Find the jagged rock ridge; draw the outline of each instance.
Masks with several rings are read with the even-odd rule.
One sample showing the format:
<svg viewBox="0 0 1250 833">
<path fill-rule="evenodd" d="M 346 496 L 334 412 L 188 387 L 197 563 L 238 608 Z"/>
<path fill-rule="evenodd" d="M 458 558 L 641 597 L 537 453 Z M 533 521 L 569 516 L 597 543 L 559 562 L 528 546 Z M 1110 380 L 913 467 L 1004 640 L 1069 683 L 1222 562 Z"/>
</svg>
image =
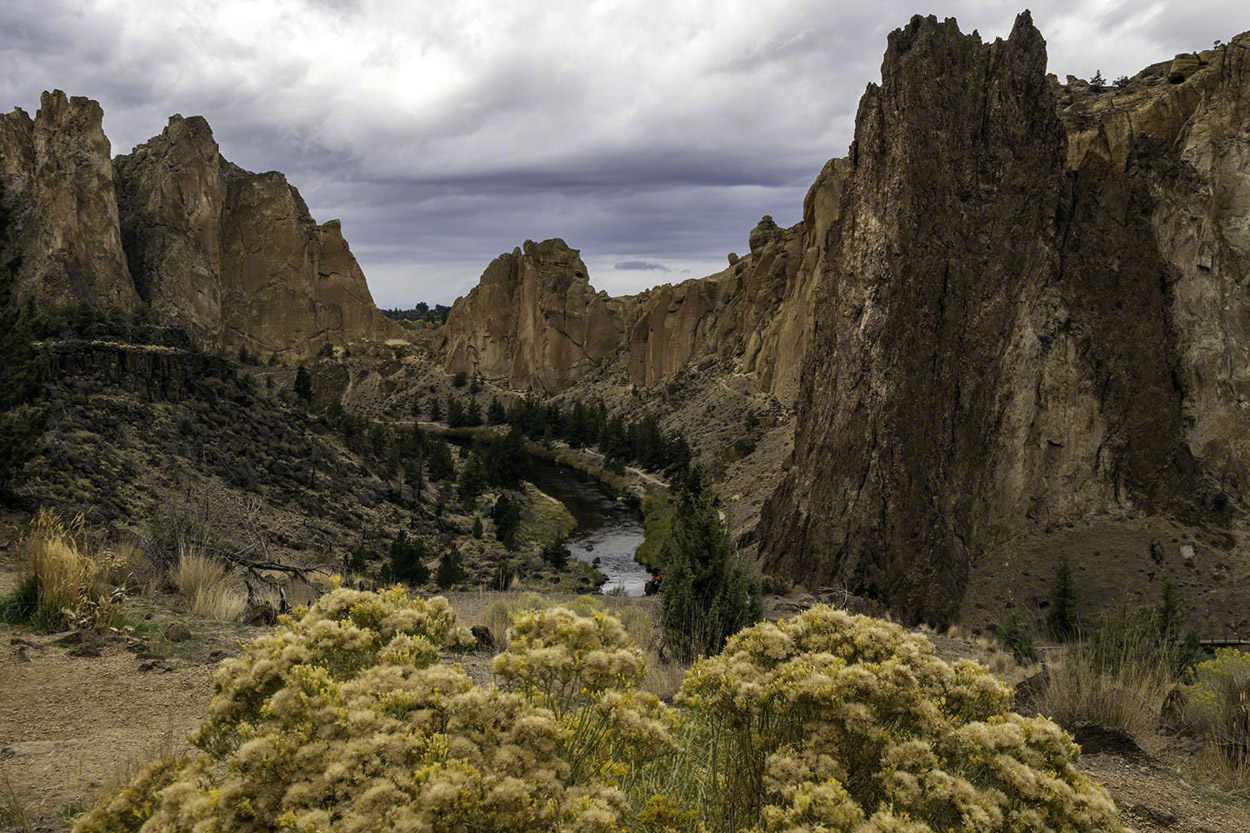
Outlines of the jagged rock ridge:
<svg viewBox="0 0 1250 833">
<path fill-rule="evenodd" d="M 93 101 L 57 92 L 45 93 L 34 121 L 19 109 L 0 118 L 0 169 L 9 203 L 17 208 L 17 240 L 23 263 L 16 296 L 54 305 L 81 300 L 100 308 L 132 311 L 146 301 L 160 322 L 185 327 L 199 347 L 211 350 L 300 360 L 325 346 L 401 337 L 402 330 L 378 311 L 337 221 L 316 225 L 298 192 L 279 172 L 252 174 L 224 159 L 204 118 L 174 116 L 160 135 L 113 161 L 102 127 L 102 109 Z"/>
<path fill-rule="evenodd" d="M 133 311 L 139 303 L 121 244 L 113 167 L 110 157 L 110 144 L 102 129 L 103 111 L 97 102 L 56 91 L 42 94 L 40 108 L 34 119 L 20 109 L 0 116 L 0 171 L 8 204 L 17 207 L 14 237 L 19 240 L 22 264 L 15 289 L 18 298 L 34 298 L 40 302 L 84 301 L 99 307 Z"/>
<path fill-rule="evenodd" d="M 1246 416 L 1243 393 L 1219 366 L 1247 352 L 1245 333 L 1208 323 L 1219 335 L 1203 334 L 1193 300 L 1209 304 L 1245 277 L 1238 264 L 1223 280 L 1177 241 L 1209 227 L 1202 219 L 1176 227 L 1174 188 L 1222 190 L 1186 147 L 1204 133 L 1197 108 L 1174 136 L 1153 134 L 1150 121 L 1106 141 L 1068 139 L 1045 76 L 1045 43 L 1025 13 L 1007 40 L 988 44 L 959 32 L 954 22 L 919 17 L 891 35 L 880 87 L 870 86 L 860 104 L 841 219 L 828 233 L 813 345 L 805 360 L 793 462 L 763 516 L 761 553 L 766 565 L 816 583 L 840 582 L 887 600 L 904 615 L 941 622 L 954 619 L 971 566 L 1017 533 L 1050 525 L 1160 514 L 1193 523 L 1226 521 L 1230 494 L 1244 494 Z M 1208 91 L 1163 96 L 1215 103 L 1221 86 L 1245 101 L 1245 36 L 1213 57 Z M 1244 250 L 1248 200 L 1237 203 L 1221 227 L 1227 251 Z M 1219 431 L 1204 430 L 1195 410 L 1224 414 Z M 1175 202 L 1190 207 L 1203 203 L 1191 193 Z M 1230 407 L 1214 408 L 1202 398 L 1224 400 Z M 1093 151 L 1070 157 L 1072 144 Z"/>
</svg>

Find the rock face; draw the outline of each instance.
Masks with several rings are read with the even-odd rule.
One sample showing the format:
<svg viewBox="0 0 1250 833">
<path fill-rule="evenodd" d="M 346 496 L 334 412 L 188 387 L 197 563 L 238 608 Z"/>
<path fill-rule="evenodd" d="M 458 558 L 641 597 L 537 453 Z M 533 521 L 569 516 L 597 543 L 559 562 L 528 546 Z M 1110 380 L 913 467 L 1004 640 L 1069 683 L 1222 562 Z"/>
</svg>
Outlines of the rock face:
<svg viewBox="0 0 1250 833">
<path fill-rule="evenodd" d="M 208 123 L 198 116 L 187 120 L 175 115 L 161 135 L 115 160 L 119 171 L 121 225 L 130 266 L 139 291 L 159 317 L 180 324 L 205 347 L 222 350 L 221 222 L 225 196 L 221 155 Z"/>
<path fill-rule="evenodd" d="M 488 266 L 476 287 L 454 304 L 443 329 L 442 350 L 448 370 L 480 374 L 487 379 L 505 380 L 513 386 L 551 393 L 585 377 L 617 353 L 625 343 L 624 303 L 594 290 L 578 251 L 568 247 L 563 240 L 553 239 L 538 243 L 529 241 L 509 254 L 502 254 Z"/>
<path fill-rule="evenodd" d="M 1025 13 L 1007 40 L 988 44 L 959 32 L 954 22 L 919 17 L 890 36 L 879 88 L 871 84 L 861 101 L 838 221 L 830 226 L 815 300 L 816 322 L 804 365 L 793 461 L 762 517 L 760 550 L 765 566 L 816 584 L 840 583 L 887 601 L 905 617 L 943 622 L 954 618 L 972 563 L 992 556 L 1010 537 L 1048 526 L 1161 515 L 1189 524 L 1227 521 L 1229 498 L 1245 492 L 1247 415 L 1245 253 L 1250 251 L 1250 188 L 1245 181 L 1249 37 L 1242 36 L 1174 85 L 1159 82 L 1112 104 L 1068 108 L 1062 122 L 1045 72 L 1045 44 Z"/>
<path fill-rule="evenodd" d="M 15 287 L 18 300 L 33 298 L 41 304 L 62 304 L 83 301 L 102 308 L 133 311 L 140 302 L 128 270 L 120 236 L 114 178 L 109 143 L 102 130 L 103 111 L 97 102 L 56 91 L 42 94 L 40 107 L 33 121 L 22 109 L 0 116 L 0 168 L 6 200 L 16 211 L 15 241 L 23 263 Z"/>
<path fill-rule="evenodd" d="M 59 92 L 45 93 L 35 120 L 20 110 L 0 117 L 0 170 L 6 200 L 17 214 L 16 240 L 23 260 L 16 297 L 52 306 L 82 300 L 98 308 L 131 312 L 147 301 L 159 322 L 184 327 L 200 348 L 296 360 L 311 356 L 325 346 L 400 337 L 404 331 L 379 312 L 336 220 L 317 226 L 298 192 L 278 173 L 251 174 L 224 160 L 204 118 L 173 116 L 162 134 L 112 161 L 99 103 Z"/>
<path fill-rule="evenodd" d="M 326 344 L 341 346 L 357 341 L 399 337 L 402 331 L 376 309 L 360 269 L 348 247 L 337 221 L 316 225 L 299 193 L 279 172 L 252 174 L 223 159 L 208 125 L 202 118 L 174 116 L 163 133 L 117 160 L 122 196 L 122 227 L 136 284 L 157 313 L 187 328 L 202 345 L 233 352 L 244 348 L 254 355 L 299 359 L 314 354 Z"/>
</svg>

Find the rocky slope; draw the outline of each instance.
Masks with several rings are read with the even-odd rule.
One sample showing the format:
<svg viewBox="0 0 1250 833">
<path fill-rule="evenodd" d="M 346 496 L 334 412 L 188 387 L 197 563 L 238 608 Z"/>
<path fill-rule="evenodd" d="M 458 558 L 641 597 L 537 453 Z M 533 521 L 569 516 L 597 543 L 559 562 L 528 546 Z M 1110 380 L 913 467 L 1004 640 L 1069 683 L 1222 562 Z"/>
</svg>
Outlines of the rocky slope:
<svg viewBox="0 0 1250 833">
<path fill-rule="evenodd" d="M 35 119 L 20 110 L 0 117 L 0 170 L 7 199 L 17 214 L 16 239 L 23 262 L 15 296 L 52 306 L 84 300 L 94 307 L 132 312 L 146 302 L 160 323 L 184 327 L 202 349 L 298 360 L 314 354 L 325 346 L 402 337 L 402 330 L 378 311 L 337 221 L 316 225 L 298 191 L 278 172 L 254 174 L 232 165 L 221 155 L 208 124 L 202 118 L 173 116 L 163 133 L 125 155 L 111 159 L 99 104 L 84 98 L 69 98 L 59 92 L 45 93 Z"/>
</svg>

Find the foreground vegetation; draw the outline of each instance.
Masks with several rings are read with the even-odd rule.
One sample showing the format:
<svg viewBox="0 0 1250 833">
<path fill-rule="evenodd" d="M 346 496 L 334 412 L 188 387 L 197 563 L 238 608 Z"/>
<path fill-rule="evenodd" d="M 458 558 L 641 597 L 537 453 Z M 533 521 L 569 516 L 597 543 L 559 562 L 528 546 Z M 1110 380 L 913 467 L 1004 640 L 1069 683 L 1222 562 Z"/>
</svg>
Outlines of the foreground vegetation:
<svg viewBox="0 0 1250 833">
<path fill-rule="evenodd" d="M 1075 770 L 1078 749 L 1054 723 L 1011 713 L 1011 693 L 974 662 L 948 665 L 935 657 L 930 643 L 895 626 L 821 606 L 782 623 L 757 625 L 731 637 L 723 653 L 695 663 L 671 708 L 638 688 L 646 663 L 619 621 L 602 609 L 536 608 L 515 613 L 508 648 L 493 664 L 502 686 L 477 686 L 459 666 L 440 663 L 441 651 L 462 649 L 472 642 L 443 599 L 413 599 L 397 588 L 379 594 L 337 588 L 218 668 L 208 718 L 195 736 L 196 754 L 155 762 L 126 788 L 102 800 L 77 831 L 168 830 L 789 830 L 903 831 L 986 830 L 1116 830 L 1119 826 L 1106 793 Z"/>
</svg>

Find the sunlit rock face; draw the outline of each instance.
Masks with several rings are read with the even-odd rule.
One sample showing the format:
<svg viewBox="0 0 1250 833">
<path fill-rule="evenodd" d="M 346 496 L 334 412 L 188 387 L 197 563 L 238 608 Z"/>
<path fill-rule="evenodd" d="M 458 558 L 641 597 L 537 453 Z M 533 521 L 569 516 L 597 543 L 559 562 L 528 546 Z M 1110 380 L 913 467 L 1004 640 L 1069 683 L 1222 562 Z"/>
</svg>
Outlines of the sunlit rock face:
<svg viewBox="0 0 1250 833">
<path fill-rule="evenodd" d="M 297 190 L 278 172 L 255 174 L 235 166 L 222 157 L 208 125 L 202 118 L 174 116 L 163 133 L 117 160 L 122 200 L 122 230 L 136 283 L 157 314 L 186 328 L 201 345 L 233 352 L 244 349 L 253 355 L 296 360 L 314 354 L 326 345 L 343 346 L 363 340 L 384 340 L 402 332 L 375 307 L 363 275 L 335 220 L 318 226 Z"/>
<path fill-rule="evenodd" d="M 442 350 L 448 370 L 477 373 L 488 379 L 504 381 L 519 389 L 554 392 L 586 377 L 621 350 L 626 342 L 623 310 L 627 305 L 593 289 L 578 250 L 570 249 L 562 239 L 539 242 L 526 241 L 523 247 L 499 256 L 485 270 L 478 285 L 454 304 L 444 328 Z"/>
<path fill-rule="evenodd" d="M 6 201 L 15 215 L 14 246 L 22 261 L 15 289 L 19 301 L 31 298 L 44 305 L 84 302 L 106 309 L 133 311 L 139 302 L 121 243 L 114 173 L 109 142 L 102 129 L 103 111 L 97 102 L 56 91 L 42 94 L 40 107 L 34 119 L 19 109 L 0 117 L 0 176 L 3 180 Z"/>
</svg>

